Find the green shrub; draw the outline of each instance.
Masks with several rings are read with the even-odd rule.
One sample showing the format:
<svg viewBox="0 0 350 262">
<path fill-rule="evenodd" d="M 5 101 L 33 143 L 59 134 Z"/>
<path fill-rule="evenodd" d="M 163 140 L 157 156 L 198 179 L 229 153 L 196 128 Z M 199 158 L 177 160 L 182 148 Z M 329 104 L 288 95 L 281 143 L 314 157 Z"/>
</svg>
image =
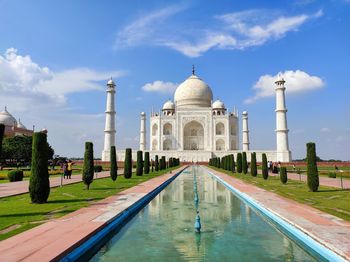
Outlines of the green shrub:
<svg viewBox="0 0 350 262">
<path fill-rule="evenodd" d="M 315 143 L 310 143 L 307 143 L 307 183 L 310 190 L 310 191 L 314 192 L 318 191 L 319 183 L 319 178 L 317 165 L 316 160 L 316 148 Z"/>
<path fill-rule="evenodd" d="M 268 171 L 267 162 L 267 158 L 265 153 L 263 153 L 262 156 L 262 175 L 265 180 L 269 179 L 268 178 Z"/>
<path fill-rule="evenodd" d="M 166 169 L 166 160 L 165 156 L 162 156 L 161 159 L 161 167 L 162 165 L 161 169 L 163 170 Z"/>
<path fill-rule="evenodd" d="M 238 173 L 242 173 L 242 155 L 243 154 L 239 153 L 237 155 L 237 171 Z"/>
<path fill-rule="evenodd" d="M 280 170 L 280 179 L 283 184 L 286 184 L 288 179 L 287 176 L 287 171 L 286 167 L 281 167 Z"/>
<path fill-rule="evenodd" d="M 231 171 L 234 172 L 236 171 L 236 166 L 235 161 L 233 153 L 231 156 L 232 160 L 232 167 Z"/>
<path fill-rule="evenodd" d="M 91 142 L 86 142 L 85 145 L 84 162 L 83 164 L 82 179 L 88 190 L 89 190 L 90 185 L 93 181 L 94 173 L 94 164 L 93 147 L 93 143 Z"/>
<path fill-rule="evenodd" d="M 336 173 L 332 172 L 330 173 L 328 173 L 328 177 L 331 178 L 336 178 Z"/>
<path fill-rule="evenodd" d="M 150 170 L 150 157 L 149 152 L 145 152 L 144 167 L 144 172 L 145 174 L 149 174 Z"/>
<path fill-rule="evenodd" d="M 244 174 L 247 174 L 248 170 L 247 156 L 245 151 L 244 153 L 243 151 L 242 156 L 242 170 Z"/>
<path fill-rule="evenodd" d="M 252 153 L 251 154 L 251 175 L 254 177 L 258 176 L 257 175 L 257 170 L 256 157 L 256 153 L 254 152 Z"/>
<path fill-rule="evenodd" d="M 142 176 L 143 174 L 143 152 L 141 151 L 137 151 L 137 162 L 136 175 L 138 176 Z"/>
<path fill-rule="evenodd" d="M 9 171 L 7 175 L 10 182 L 22 181 L 23 179 L 23 171 L 21 170 L 13 170 Z"/>
<path fill-rule="evenodd" d="M 29 190 L 32 203 L 36 203 L 40 204 L 42 203 L 46 203 L 49 196 L 50 190 L 50 186 L 48 170 L 48 155 L 47 134 L 40 132 L 36 132 L 33 134 L 32 147 L 32 158 L 31 175 L 29 185 Z"/>
<path fill-rule="evenodd" d="M 155 157 L 155 170 L 156 172 L 159 171 L 159 158 L 157 154 Z"/>
<path fill-rule="evenodd" d="M 130 148 L 126 148 L 124 164 L 124 177 L 127 178 L 127 179 L 132 177 L 132 149 Z"/>
<path fill-rule="evenodd" d="M 110 155 L 110 175 L 112 180 L 115 181 L 117 178 L 118 173 L 118 169 L 116 155 L 116 150 L 115 146 L 111 146 Z"/>
<path fill-rule="evenodd" d="M 103 170 L 103 169 L 102 165 L 98 165 L 94 166 L 94 172 L 97 173 L 104 171 Z"/>
</svg>

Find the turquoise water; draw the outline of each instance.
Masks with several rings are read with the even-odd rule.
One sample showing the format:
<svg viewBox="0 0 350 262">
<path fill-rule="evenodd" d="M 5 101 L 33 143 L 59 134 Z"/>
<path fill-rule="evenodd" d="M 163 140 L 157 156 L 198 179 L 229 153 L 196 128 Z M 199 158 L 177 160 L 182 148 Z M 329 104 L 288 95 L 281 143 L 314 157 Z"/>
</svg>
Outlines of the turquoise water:
<svg viewBox="0 0 350 262">
<path fill-rule="evenodd" d="M 142 210 L 90 260 L 93 261 L 317 261 L 295 243 L 278 230 L 264 218 L 243 202 L 216 180 L 208 175 L 205 170 L 199 167 L 192 167 L 180 175 Z M 200 234 L 196 233 L 194 227 L 197 207 L 200 215 L 202 228 Z M 198 205 L 194 200 L 196 187 L 198 194 Z M 195 179 L 198 186 L 193 185 Z"/>
</svg>

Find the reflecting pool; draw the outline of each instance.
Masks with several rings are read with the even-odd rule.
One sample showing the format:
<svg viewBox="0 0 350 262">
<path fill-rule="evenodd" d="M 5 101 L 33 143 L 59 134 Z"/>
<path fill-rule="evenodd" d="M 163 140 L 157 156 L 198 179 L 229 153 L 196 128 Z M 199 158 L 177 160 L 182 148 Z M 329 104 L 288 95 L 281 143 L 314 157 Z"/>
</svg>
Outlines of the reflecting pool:
<svg viewBox="0 0 350 262">
<path fill-rule="evenodd" d="M 217 180 L 213 178 L 201 167 L 193 166 L 181 174 L 142 210 L 90 260 L 95 261 L 317 261 L 294 242 L 278 230 L 264 218 L 243 202 Z M 194 227 L 197 208 L 199 212 L 201 224 L 201 233 L 196 233 Z M 195 201 L 195 192 L 198 192 L 198 202 Z"/>
</svg>

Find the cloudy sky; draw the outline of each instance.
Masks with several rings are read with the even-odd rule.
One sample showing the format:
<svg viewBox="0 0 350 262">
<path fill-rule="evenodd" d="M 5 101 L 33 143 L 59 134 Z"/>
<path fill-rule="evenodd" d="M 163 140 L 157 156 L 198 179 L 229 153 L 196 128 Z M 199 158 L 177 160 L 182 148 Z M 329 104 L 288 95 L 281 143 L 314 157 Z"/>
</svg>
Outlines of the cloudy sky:
<svg viewBox="0 0 350 262">
<path fill-rule="evenodd" d="M 49 129 L 49 140 L 58 155 L 73 156 L 82 156 L 85 141 L 93 141 L 95 146 L 95 157 L 99 157 L 102 149 L 103 139 L 105 100 L 105 83 L 112 76 L 117 84 L 117 148 L 138 147 L 140 112 L 144 111 L 149 115 L 150 109 L 159 110 L 167 99 L 172 98 L 177 85 L 186 79 L 191 73 L 192 63 L 196 68 L 196 73 L 211 86 L 215 99 L 222 99 L 229 110 L 236 106 L 240 112 L 247 110 L 249 114 L 251 149 L 275 149 L 274 79 L 281 73 L 286 81 L 286 93 L 290 144 L 294 159 L 305 157 L 305 142 L 316 141 L 318 154 L 321 158 L 350 160 L 350 85 L 347 78 L 350 74 L 350 0 L 315 1 L 311 0 L 287 1 L 198 1 L 72 1 L 66 0 L 54 1 L 0 0 L 0 109 L 7 105 L 9 111 L 28 127 L 45 128 Z"/>
</svg>

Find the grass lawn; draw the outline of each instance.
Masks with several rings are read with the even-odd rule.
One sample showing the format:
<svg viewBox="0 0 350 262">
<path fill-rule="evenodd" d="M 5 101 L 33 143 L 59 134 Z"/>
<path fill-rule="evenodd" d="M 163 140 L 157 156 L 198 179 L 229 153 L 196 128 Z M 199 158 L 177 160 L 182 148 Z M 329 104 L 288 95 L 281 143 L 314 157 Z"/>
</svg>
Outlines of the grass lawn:
<svg viewBox="0 0 350 262">
<path fill-rule="evenodd" d="M 306 183 L 292 180 L 288 180 L 287 184 L 282 184 L 279 179 L 279 177 L 275 177 L 269 176 L 268 180 L 263 180 L 261 173 L 256 177 L 252 177 L 249 173 L 245 175 L 245 174 L 234 173 L 221 169 L 210 167 L 218 171 L 232 176 L 244 181 L 287 198 L 292 199 L 298 202 L 309 205 L 324 212 L 328 213 L 341 218 L 350 222 L 350 190 L 343 190 L 322 186 L 319 187 L 319 192 L 310 192 Z"/>
<path fill-rule="evenodd" d="M 163 174 L 172 169 L 168 169 L 141 176 L 136 176 L 134 172 L 131 179 L 125 179 L 124 176 L 119 176 L 115 182 L 108 178 L 94 180 L 90 186 L 90 190 L 86 190 L 84 183 L 78 183 L 70 185 L 66 185 L 63 187 L 51 188 L 48 204 L 31 204 L 29 193 L 16 196 L 6 197 L 0 199 L 0 240 L 2 240 L 46 222 L 51 219 L 60 217 L 112 195 L 150 179 Z M 4 232 L 4 229 L 9 229 L 9 232 Z"/>
</svg>

